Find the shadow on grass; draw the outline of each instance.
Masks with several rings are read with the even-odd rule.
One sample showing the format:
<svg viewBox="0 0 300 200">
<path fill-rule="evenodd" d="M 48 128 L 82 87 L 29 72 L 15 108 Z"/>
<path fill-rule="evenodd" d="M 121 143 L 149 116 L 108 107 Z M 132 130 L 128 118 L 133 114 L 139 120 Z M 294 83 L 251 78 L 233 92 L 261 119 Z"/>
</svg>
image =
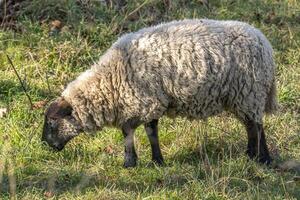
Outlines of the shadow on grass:
<svg viewBox="0 0 300 200">
<path fill-rule="evenodd" d="M 177 153 L 173 155 L 170 159 L 181 164 L 186 164 L 195 165 L 199 163 L 200 162 L 208 162 L 211 164 L 216 164 L 216 162 L 221 161 L 224 159 L 235 159 L 239 157 L 245 153 L 245 151 L 241 152 L 241 149 L 244 150 L 246 145 L 244 142 L 240 141 L 233 145 L 232 143 L 221 140 L 223 141 L 217 140 L 209 139 L 204 143 L 199 144 L 197 148 L 191 149 L 193 148 L 184 147 Z"/>
<path fill-rule="evenodd" d="M 39 191 L 43 193 L 51 190 L 57 197 L 66 193 L 77 194 L 78 196 L 86 194 L 86 192 L 96 188 L 104 189 L 113 187 L 115 190 L 132 193 L 153 192 L 161 190 L 174 190 L 182 188 L 192 180 L 203 183 L 209 182 L 208 177 L 213 176 L 210 171 L 217 171 L 221 163 L 225 162 L 230 165 L 231 159 L 236 159 L 245 153 L 240 151 L 245 145 L 242 141 L 233 146 L 231 143 L 224 143 L 221 150 L 216 141 L 210 139 L 199 145 L 200 147 L 195 149 L 191 148 L 184 148 L 166 160 L 168 164 L 163 167 L 156 167 L 148 162 L 141 162 L 137 168 L 133 169 L 123 169 L 117 161 L 115 157 L 111 157 L 107 165 L 113 168 L 107 167 L 96 172 L 80 171 L 69 170 L 60 172 L 58 175 L 48 174 L 43 174 L 40 178 L 38 169 L 25 173 L 33 179 L 22 182 L 17 182 L 17 193 L 20 194 L 26 191 Z M 290 175 L 280 173 L 270 169 L 270 173 L 275 173 L 279 178 L 274 181 L 268 182 L 264 182 L 264 178 L 254 174 L 247 178 L 251 185 L 258 185 L 264 183 L 268 185 L 264 190 L 269 190 L 281 195 L 285 194 L 286 192 L 282 185 L 280 177 Z M 234 179 L 228 183 L 227 190 L 239 190 L 241 193 L 247 191 L 249 186 L 241 179 Z M 4 195 L 9 196 L 9 185 L 8 176 L 5 174 L 2 182 Z M 298 198 L 300 194 L 300 191 L 294 191 L 288 190 L 290 197 Z M 242 164 L 248 165 L 254 165 L 250 161 Z M 239 171 L 239 164 L 234 171 Z M 247 173 L 252 173 L 251 166 Z M 93 151 L 87 154 L 94 155 Z M 205 168 L 208 164 L 209 169 Z M 172 171 L 175 166 L 176 170 Z M 188 170 L 184 168 L 188 166 Z"/>
<path fill-rule="evenodd" d="M 24 91 L 19 82 L 14 81 L 10 80 L 1 80 L 0 78 L 0 102 L 5 103 L 24 95 Z M 41 89 L 33 85 L 30 85 L 29 91 L 27 91 L 31 97 L 36 97 L 44 99 L 46 98 L 53 97 L 53 94 L 46 90 Z"/>
</svg>

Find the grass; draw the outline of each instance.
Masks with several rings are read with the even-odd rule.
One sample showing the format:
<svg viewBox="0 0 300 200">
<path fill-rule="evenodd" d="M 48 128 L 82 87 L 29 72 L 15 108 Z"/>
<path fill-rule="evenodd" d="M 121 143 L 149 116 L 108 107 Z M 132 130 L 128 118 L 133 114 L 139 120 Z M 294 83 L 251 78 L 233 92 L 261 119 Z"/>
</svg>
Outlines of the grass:
<svg viewBox="0 0 300 200">
<path fill-rule="evenodd" d="M 276 164 L 300 158 L 300 2 L 295 0 L 253 0 L 249 1 L 237 0 L 211 0 L 208 7 L 197 0 L 181 0 L 171 1 L 170 7 L 166 6 L 168 1 L 148 0 L 131 1 L 120 11 L 105 6 L 97 1 L 85 4 L 79 4 L 75 1 L 67 0 L 39 1 L 24 1 L 18 14 L 16 24 L 19 30 L 0 30 L 0 106 L 10 109 L 8 115 L 0 120 L 0 198 L 35 199 L 49 198 L 54 199 L 300 199 L 300 183 L 293 180 L 293 176 L 299 176 L 300 171 L 269 168 L 248 160 L 245 154 L 246 142 L 246 134 L 242 125 L 230 115 L 224 114 L 211 118 L 206 121 L 189 121 L 179 118 L 175 120 L 164 118 L 160 121 L 160 140 L 163 154 L 166 161 L 166 167 L 157 167 L 150 162 L 150 147 L 143 129 L 139 128 L 136 135 L 136 146 L 139 157 L 138 167 L 131 169 L 122 169 L 123 157 L 123 142 L 121 132 L 115 129 L 107 129 L 92 136 L 82 135 L 76 138 L 61 152 L 55 153 L 42 146 L 40 141 L 42 128 L 44 107 L 38 106 L 44 102 L 52 100 L 60 94 L 66 84 L 91 65 L 122 34 L 165 21 L 187 18 L 233 19 L 247 22 L 261 29 L 274 47 L 277 66 L 278 95 L 281 107 L 277 115 L 265 117 L 265 129 L 270 150 Z M 30 110 L 28 100 L 21 87 L 14 72 L 6 58 L 6 53 L 11 57 L 26 86 L 36 108 Z M 60 32 L 50 31 L 52 20 L 61 20 L 63 27 Z"/>
</svg>

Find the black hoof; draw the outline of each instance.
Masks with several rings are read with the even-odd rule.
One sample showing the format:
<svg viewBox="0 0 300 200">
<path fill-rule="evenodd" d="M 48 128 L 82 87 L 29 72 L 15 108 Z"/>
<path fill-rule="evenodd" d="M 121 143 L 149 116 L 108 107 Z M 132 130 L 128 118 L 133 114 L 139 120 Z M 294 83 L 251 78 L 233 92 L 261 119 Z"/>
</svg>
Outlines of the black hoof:
<svg viewBox="0 0 300 200">
<path fill-rule="evenodd" d="M 161 158 L 153 158 L 152 161 L 156 164 L 160 166 L 164 166 L 165 164 L 163 159 Z"/>
<path fill-rule="evenodd" d="M 272 163 L 272 159 L 268 156 L 264 156 L 266 157 L 262 157 L 258 159 L 258 162 L 262 164 L 269 165 Z"/>
<path fill-rule="evenodd" d="M 257 155 L 252 151 L 247 150 L 247 152 L 246 152 L 248 156 L 251 160 L 254 160 L 262 164 L 270 165 L 272 162 L 272 158 L 271 160 L 270 156 L 266 155 L 267 156 L 261 156 L 257 157 Z"/>
<path fill-rule="evenodd" d="M 137 164 L 137 160 L 132 158 L 130 159 L 126 159 L 123 165 L 124 169 L 125 168 L 135 167 Z"/>
<path fill-rule="evenodd" d="M 246 153 L 250 159 L 253 159 L 251 160 L 255 159 L 256 155 L 257 154 L 253 153 L 255 152 L 248 149 L 246 152 Z"/>
</svg>

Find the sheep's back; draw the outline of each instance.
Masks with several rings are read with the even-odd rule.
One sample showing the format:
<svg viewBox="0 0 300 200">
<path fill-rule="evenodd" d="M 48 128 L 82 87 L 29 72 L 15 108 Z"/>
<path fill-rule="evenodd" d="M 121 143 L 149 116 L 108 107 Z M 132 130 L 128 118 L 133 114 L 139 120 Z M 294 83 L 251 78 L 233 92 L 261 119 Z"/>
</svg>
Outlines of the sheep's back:
<svg viewBox="0 0 300 200">
<path fill-rule="evenodd" d="M 155 99 L 156 104 L 161 101 L 161 110 L 165 110 L 166 113 L 186 116 L 192 118 L 205 118 L 218 113 L 226 109 L 230 109 L 236 112 L 244 111 L 250 112 L 255 117 L 261 118 L 264 107 L 264 100 L 271 85 L 274 77 L 274 64 L 272 58 L 272 49 L 266 38 L 257 30 L 249 25 L 240 22 L 205 20 L 185 20 L 178 22 L 174 22 L 144 29 L 136 33 L 127 35 L 119 40 L 113 47 L 126 49 L 128 62 L 127 66 L 132 89 L 139 93 L 143 91 L 142 97 L 150 100 L 145 102 L 151 103 L 151 99 Z"/>
</svg>

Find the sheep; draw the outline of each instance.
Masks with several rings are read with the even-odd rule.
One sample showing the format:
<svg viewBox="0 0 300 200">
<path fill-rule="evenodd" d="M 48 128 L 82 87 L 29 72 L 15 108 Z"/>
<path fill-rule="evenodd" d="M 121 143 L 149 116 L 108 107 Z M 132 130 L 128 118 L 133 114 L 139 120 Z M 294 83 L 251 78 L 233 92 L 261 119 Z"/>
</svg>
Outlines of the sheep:
<svg viewBox="0 0 300 200">
<path fill-rule="evenodd" d="M 105 126 L 113 126 L 121 129 L 125 139 L 125 146 L 124 167 L 136 167 L 137 157 L 134 145 L 134 132 L 137 127 L 143 124 L 151 145 L 153 161 L 159 164 L 164 163 L 158 140 L 158 121 L 163 116 L 174 118 L 179 116 L 195 120 L 207 119 L 224 111 L 230 112 L 245 125 L 248 137 L 247 153 L 249 157 L 261 163 L 270 164 L 272 160 L 268 151 L 263 126 L 263 116 L 276 110 L 277 106 L 275 77 L 275 66 L 272 47 L 267 39 L 260 31 L 246 23 L 235 21 L 221 21 L 205 19 L 174 21 L 147 28 L 122 36 L 100 57 L 99 61 L 68 85 L 60 97 L 49 106 L 45 113 L 45 119 L 42 139 L 55 149 L 62 150 L 68 141 L 83 131 L 90 132 L 99 131 Z"/>
</svg>

